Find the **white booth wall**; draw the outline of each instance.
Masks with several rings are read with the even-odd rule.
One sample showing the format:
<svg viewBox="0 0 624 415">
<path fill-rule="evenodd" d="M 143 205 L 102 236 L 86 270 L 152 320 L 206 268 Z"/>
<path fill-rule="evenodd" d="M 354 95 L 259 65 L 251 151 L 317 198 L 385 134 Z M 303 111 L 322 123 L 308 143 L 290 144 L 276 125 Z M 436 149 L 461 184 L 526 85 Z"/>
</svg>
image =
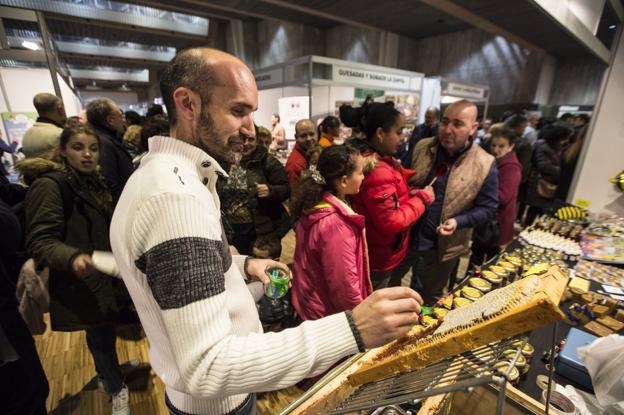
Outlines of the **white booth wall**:
<svg viewBox="0 0 624 415">
<path fill-rule="evenodd" d="M 5 100 L 9 101 L 12 112 L 37 112 L 33 105 L 33 98 L 37 93 L 47 92 L 53 94 L 55 93 L 49 69 L 40 68 L 0 68 L 0 74 L 6 93 Z"/>
<path fill-rule="evenodd" d="M 624 193 L 618 190 L 608 181 L 624 169 L 624 117 L 622 117 L 622 97 L 624 97 L 624 35 L 620 30 L 620 36 L 614 51 L 610 68 L 606 71 L 588 135 L 577 167 L 577 171 L 569 202 L 588 205 L 589 211 L 616 214 L 624 217 Z"/>
<path fill-rule="evenodd" d="M 2 103 L 1 112 L 8 112 L 10 107 L 10 112 L 24 112 L 37 113 L 33 105 L 33 97 L 39 93 L 46 92 L 54 94 L 54 88 L 49 70 L 41 68 L 0 68 L 0 81 L 3 84 L 6 95 L 2 94 Z M 2 130 L 3 138 L 7 140 L 7 135 L 3 122 L 0 122 L 0 127 Z"/>
<path fill-rule="evenodd" d="M 421 96 L 421 104 L 419 110 L 418 120 L 418 124 L 424 123 L 424 118 L 427 108 L 432 107 L 441 108 L 442 98 L 441 96 L 442 90 L 441 84 L 439 79 L 431 78 L 425 78 L 423 81 Z"/>
<path fill-rule="evenodd" d="M 57 72 L 57 77 L 59 85 L 61 92 L 61 97 L 63 101 L 67 117 L 78 116 L 82 109 L 82 104 L 79 97 L 75 95 L 71 88 L 67 84 L 61 76 Z"/>
<path fill-rule="evenodd" d="M 266 128 L 271 129 L 271 116 L 275 113 L 279 113 L 279 99 L 284 97 L 299 96 L 307 96 L 309 92 L 307 87 L 282 87 L 276 88 L 260 90 L 258 96 L 258 109 L 254 114 L 255 123 Z M 294 137 L 286 137 L 289 139 L 294 139 Z"/>
<path fill-rule="evenodd" d="M 54 87 L 49 69 L 45 68 L 12 68 L 0 67 L 0 81 L 4 87 L 0 89 L 0 112 L 32 113 L 28 116 L 20 115 L 11 118 L 11 138 L 7 133 L 4 122 L 0 119 L 0 129 L 3 138 L 7 143 L 15 139 L 19 144 L 22 134 L 33 124 L 36 117 L 36 110 L 33 104 L 33 99 L 36 94 L 44 92 L 55 94 Z M 56 74 L 59 84 L 62 99 L 68 116 L 78 115 L 82 107 L 80 99 L 66 83 L 60 75 Z M 4 154 L 2 161 L 10 171 L 17 155 Z"/>
</svg>

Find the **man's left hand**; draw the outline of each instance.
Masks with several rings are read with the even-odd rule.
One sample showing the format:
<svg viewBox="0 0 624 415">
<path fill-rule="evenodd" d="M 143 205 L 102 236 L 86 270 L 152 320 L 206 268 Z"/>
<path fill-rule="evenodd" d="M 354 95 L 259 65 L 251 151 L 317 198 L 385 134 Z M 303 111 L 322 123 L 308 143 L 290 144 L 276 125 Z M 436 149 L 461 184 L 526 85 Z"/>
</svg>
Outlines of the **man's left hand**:
<svg viewBox="0 0 624 415">
<path fill-rule="evenodd" d="M 270 195 L 270 190 L 267 184 L 256 184 L 256 188 L 258 197 L 263 198 L 269 197 Z"/>
<path fill-rule="evenodd" d="M 438 234 L 442 236 L 449 236 L 453 234 L 457 228 L 457 223 L 456 219 L 452 218 L 451 219 L 447 219 L 444 223 L 440 225 L 437 229 Z"/>
<path fill-rule="evenodd" d="M 288 275 L 292 280 L 292 276 L 290 270 L 286 265 L 276 261 L 268 259 L 251 259 L 247 260 L 246 273 L 252 280 L 256 280 L 261 282 L 264 284 L 269 284 L 269 277 L 265 271 L 269 268 L 273 268 L 275 267 L 279 268 Z"/>
</svg>

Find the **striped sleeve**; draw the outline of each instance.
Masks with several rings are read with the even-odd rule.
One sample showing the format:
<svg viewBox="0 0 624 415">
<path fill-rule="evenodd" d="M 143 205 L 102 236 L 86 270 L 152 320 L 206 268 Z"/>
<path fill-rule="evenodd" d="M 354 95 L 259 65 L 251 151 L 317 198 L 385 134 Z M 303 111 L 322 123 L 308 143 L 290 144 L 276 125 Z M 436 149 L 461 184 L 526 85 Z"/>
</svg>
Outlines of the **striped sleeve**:
<svg viewBox="0 0 624 415">
<path fill-rule="evenodd" d="M 245 286 L 237 266 L 232 266 L 232 259 L 227 244 L 222 241 L 218 214 L 214 205 L 201 201 L 192 195 L 171 193 L 154 196 L 143 203 L 136 213 L 132 228 L 135 265 L 146 276 L 146 295 L 152 295 L 159 307 L 159 319 L 163 322 L 175 359 L 188 393 L 200 398 L 217 398 L 228 395 L 274 390 L 292 385 L 304 378 L 322 373 L 340 358 L 357 352 L 357 346 L 344 312 L 277 333 L 241 333 L 241 329 L 230 315 L 231 304 L 240 304 L 238 310 L 249 314 L 249 321 L 257 321 L 257 312 L 251 295 Z M 226 283 L 226 271 L 231 279 L 232 272 L 241 284 Z M 245 317 L 237 316 L 238 325 Z"/>
</svg>

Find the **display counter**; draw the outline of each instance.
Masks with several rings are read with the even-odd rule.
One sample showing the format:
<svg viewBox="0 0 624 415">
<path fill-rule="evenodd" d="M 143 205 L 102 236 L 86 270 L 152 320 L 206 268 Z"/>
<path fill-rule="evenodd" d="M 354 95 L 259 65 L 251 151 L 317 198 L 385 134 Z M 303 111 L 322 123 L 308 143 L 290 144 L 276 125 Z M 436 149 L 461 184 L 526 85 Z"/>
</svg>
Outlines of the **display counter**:
<svg viewBox="0 0 624 415">
<path fill-rule="evenodd" d="M 586 263 L 577 264 L 582 255 L 577 241 L 588 231 L 578 232 L 578 222 L 569 222 L 542 218 L 542 223 L 538 222 L 510 244 L 505 251 L 459 282 L 451 294 L 436 305 L 439 309 L 442 303 L 472 301 L 476 305 L 480 297 L 486 298 L 489 289 L 481 287 L 484 281 L 492 285 L 490 294 L 507 292 L 519 283 L 524 285 L 546 278 L 555 278 L 544 283 L 552 298 L 557 298 L 560 318 L 549 318 L 546 311 L 524 311 L 527 322 L 517 321 L 507 315 L 501 325 L 495 325 L 497 332 L 482 329 L 483 321 L 472 322 L 474 347 L 467 348 L 465 343 L 461 352 L 432 364 L 420 367 L 417 362 L 424 352 L 409 351 L 409 341 L 397 347 L 384 346 L 386 353 L 375 349 L 357 356 L 334 370 L 285 410 L 282 414 L 343 413 L 373 413 L 378 414 L 403 413 L 424 414 L 451 413 L 545 413 L 543 401 L 554 397 L 559 405 L 568 404 L 549 390 L 549 377 L 558 384 L 572 386 L 580 391 L 593 392 L 582 378 L 563 374 L 565 359 L 556 359 L 557 354 L 570 355 L 574 346 L 564 347 L 568 336 L 584 336 L 589 332 L 606 334 L 603 317 L 622 319 L 621 303 L 600 294 L 606 289 L 599 281 L 575 279 L 574 288 L 558 291 L 553 287 L 561 284 L 558 274 L 574 277 L 576 266 L 580 274 L 586 271 Z M 372 362 L 382 361 L 395 349 L 397 354 L 408 352 L 409 359 L 398 360 L 404 366 L 382 363 L 398 372 L 390 377 L 374 363 L 372 371 L 365 372 Z M 444 341 L 452 344 L 466 334 L 461 332 Z M 521 334 L 523 324 L 536 328 Z M 607 281 L 624 283 L 617 275 Z M 483 355 L 495 356 L 485 365 Z M 504 313 L 513 315 L 517 310 L 509 308 Z M 412 342 L 418 346 L 425 342 L 420 339 Z M 439 331 L 437 327 L 431 336 L 434 340 Z M 428 350 L 424 357 L 437 355 Z M 449 347 L 443 341 L 438 348 Z M 530 351 L 530 355 L 524 355 L 525 348 Z M 465 307 L 467 315 L 473 311 Z M 597 332 L 595 326 L 603 326 Z M 377 373 L 380 380 L 374 380 Z"/>
</svg>

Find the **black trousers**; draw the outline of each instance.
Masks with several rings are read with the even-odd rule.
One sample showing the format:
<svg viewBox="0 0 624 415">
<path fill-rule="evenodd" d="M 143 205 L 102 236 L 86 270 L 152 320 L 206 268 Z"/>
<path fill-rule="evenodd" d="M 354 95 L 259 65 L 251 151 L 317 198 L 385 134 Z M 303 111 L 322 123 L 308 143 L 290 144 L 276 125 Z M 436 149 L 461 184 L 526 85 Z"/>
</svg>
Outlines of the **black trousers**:
<svg viewBox="0 0 624 415">
<path fill-rule="evenodd" d="M 389 286 L 400 286 L 402 278 L 406 275 L 410 268 L 412 269 L 411 288 L 420 293 L 426 305 L 432 305 L 443 296 L 444 290 L 454 276 L 452 272 L 457 270 L 458 257 L 444 262 L 439 262 L 437 250 L 419 251 L 411 245 L 405 258 L 392 272 Z"/>
<path fill-rule="evenodd" d="M 109 324 L 86 329 L 86 341 L 93 358 L 97 373 L 104 381 L 106 392 L 112 396 L 120 392 L 123 386 L 123 378 L 118 360 L 116 349 L 116 333 L 115 328 L 112 324 Z"/>
<path fill-rule="evenodd" d="M 49 392 L 49 385 L 36 350 L 34 341 L 28 328 L 16 308 L 0 310 L 0 323 L 9 342 L 19 355 L 19 360 L 3 364 L 0 369 L 0 413 L 6 415 L 34 415 L 47 414 L 45 403 Z"/>
<path fill-rule="evenodd" d="M 487 246 L 481 245 L 477 242 L 473 240 L 472 249 L 472 255 L 471 253 L 469 268 L 474 268 L 479 266 L 488 261 L 500 253 L 501 249 L 497 246 Z"/>
</svg>

